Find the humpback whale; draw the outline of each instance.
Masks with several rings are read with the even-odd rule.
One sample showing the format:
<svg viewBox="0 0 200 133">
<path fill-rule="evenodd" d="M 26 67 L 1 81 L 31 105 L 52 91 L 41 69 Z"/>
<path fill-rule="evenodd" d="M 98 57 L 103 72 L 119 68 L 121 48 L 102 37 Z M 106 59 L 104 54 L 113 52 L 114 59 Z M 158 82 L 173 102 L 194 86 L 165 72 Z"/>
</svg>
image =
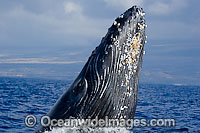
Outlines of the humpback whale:
<svg viewBox="0 0 200 133">
<path fill-rule="evenodd" d="M 139 78 L 142 65 L 142 59 L 144 52 L 144 46 L 146 42 L 145 30 L 146 26 L 145 18 L 145 14 L 142 8 L 135 6 L 133 6 L 118 17 L 114 21 L 112 25 L 108 30 L 107 34 L 102 39 L 100 44 L 92 53 L 82 70 L 79 74 L 75 80 L 59 99 L 47 115 L 52 119 L 66 119 L 71 117 L 76 118 L 93 118 L 98 117 L 99 119 L 107 117 L 110 118 L 121 118 L 130 119 L 134 118 L 134 114 L 136 109 Z M 50 127 L 41 127 L 35 132 L 42 132 L 46 130 L 50 130 Z"/>
</svg>

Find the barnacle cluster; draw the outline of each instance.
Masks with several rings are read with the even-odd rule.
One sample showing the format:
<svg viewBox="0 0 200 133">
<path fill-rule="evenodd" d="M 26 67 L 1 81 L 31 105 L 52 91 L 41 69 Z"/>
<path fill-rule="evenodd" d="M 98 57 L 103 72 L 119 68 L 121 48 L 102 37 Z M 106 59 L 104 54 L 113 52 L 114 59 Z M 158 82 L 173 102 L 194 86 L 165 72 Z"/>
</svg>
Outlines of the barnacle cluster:
<svg viewBox="0 0 200 133">
<path fill-rule="evenodd" d="M 144 54 L 144 46 L 146 37 L 144 32 L 147 25 L 145 24 L 144 17 L 144 12 L 140 10 L 138 10 L 132 17 L 129 21 L 125 23 L 123 27 L 120 27 L 121 24 L 116 21 L 114 21 L 113 25 L 116 25 L 120 34 L 114 38 L 113 37 L 114 45 L 119 53 L 120 59 L 118 66 L 118 70 L 117 73 L 118 75 L 123 74 L 124 74 L 125 80 L 124 82 L 122 79 L 121 86 L 127 86 L 132 76 L 137 73 L 138 63 L 142 55 L 140 54 Z M 119 18 L 123 18 L 123 14 L 119 16 Z M 125 69 L 128 71 L 123 71 Z"/>
</svg>

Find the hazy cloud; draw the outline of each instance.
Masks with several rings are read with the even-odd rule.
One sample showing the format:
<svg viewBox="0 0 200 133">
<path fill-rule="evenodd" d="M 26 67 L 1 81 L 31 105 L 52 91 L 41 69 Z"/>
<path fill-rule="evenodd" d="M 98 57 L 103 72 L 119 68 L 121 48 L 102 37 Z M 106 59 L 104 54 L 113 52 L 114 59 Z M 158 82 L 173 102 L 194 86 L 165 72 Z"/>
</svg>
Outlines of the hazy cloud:
<svg viewBox="0 0 200 133">
<path fill-rule="evenodd" d="M 82 13 L 82 9 L 81 5 L 77 4 L 73 2 L 66 2 L 65 1 L 64 6 L 65 13 L 69 14 L 76 13 L 81 14 Z"/>
<path fill-rule="evenodd" d="M 179 11 L 187 6 L 187 1 L 185 0 L 171 0 L 171 2 L 162 0 L 157 0 L 152 4 L 147 5 L 147 9 L 151 14 L 158 15 L 167 15 L 171 13 L 176 13 L 174 12 Z"/>
<path fill-rule="evenodd" d="M 119 9 L 118 8 L 122 9 L 126 9 L 131 7 L 135 5 L 137 5 L 142 6 L 143 4 L 143 0 L 104 0 L 107 5 L 113 8 Z"/>
<path fill-rule="evenodd" d="M 148 34 L 150 35 L 149 38 L 152 39 L 156 40 L 160 39 L 167 40 L 167 39 L 174 40 L 183 40 L 195 38 L 198 38 L 200 31 L 195 29 L 199 29 L 200 27 L 200 26 L 195 24 L 196 25 L 191 25 L 183 21 L 173 20 L 164 20 L 166 21 L 160 20 L 150 20 L 148 24 Z"/>
<path fill-rule="evenodd" d="M 33 12 L 28 10 L 21 5 L 18 5 L 12 8 L 5 12 L 0 12 L 1 21 L 0 28 L 5 32 L 0 32 L 0 36 L 5 38 L 0 40 L 0 45 L 8 44 L 11 45 L 31 45 L 35 44 L 42 43 L 41 45 L 57 45 L 65 43 L 67 45 L 84 45 L 88 44 L 88 39 L 97 37 L 103 35 L 106 29 L 101 27 L 103 27 L 111 20 L 105 19 L 93 19 L 82 13 L 82 7 L 78 4 L 71 2 L 64 2 L 62 6 L 61 4 L 59 8 L 63 8 L 63 15 L 55 13 L 49 14 L 53 10 L 49 9 L 50 11 L 39 13 Z"/>
<path fill-rule="evenodd" d="M 169 14 L 170 10 L 170 5 L 168 4 L 166 4 L 162 2 L 159 1 L 149 6 L 148 9 L 152 14 L 161 15 Z"/>
</svg>

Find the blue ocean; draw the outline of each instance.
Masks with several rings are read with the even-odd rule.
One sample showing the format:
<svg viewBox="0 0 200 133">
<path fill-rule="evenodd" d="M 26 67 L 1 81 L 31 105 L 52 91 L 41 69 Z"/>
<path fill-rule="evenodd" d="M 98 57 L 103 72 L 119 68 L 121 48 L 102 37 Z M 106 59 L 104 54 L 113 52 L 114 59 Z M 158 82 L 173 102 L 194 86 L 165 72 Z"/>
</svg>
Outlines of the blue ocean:
<svg viewBox="0 0 200 133">
<path fill-rule="evenodd" d="M 15 78 L 0 78 L 0 132 L 33 132 L 39 124 L 39 120 L 41 116 L 45 115 L 64 91 L 69 87 L 73 80 L 65 80 L 67 81 L 59 80 L 33 79 Z M 140 84 L 139 89 L 138 99 L 138 103 L 136 111 L 135 118 L 141 119 L 143 118 L 148 120 L 152 119 L 167 118 L 172 118 L 176 120 L 176 126 L 172 127 L 137 127 L 133 129 L 133 132 L 184 132 L 200 132 L 200 86 L 189 86 L 173 85 L 151 84 Z M 34 114 L 37 118 L 38 122 L 34 128 L 25 127 L 24 120 L 28 114 Z"/>
</svg>

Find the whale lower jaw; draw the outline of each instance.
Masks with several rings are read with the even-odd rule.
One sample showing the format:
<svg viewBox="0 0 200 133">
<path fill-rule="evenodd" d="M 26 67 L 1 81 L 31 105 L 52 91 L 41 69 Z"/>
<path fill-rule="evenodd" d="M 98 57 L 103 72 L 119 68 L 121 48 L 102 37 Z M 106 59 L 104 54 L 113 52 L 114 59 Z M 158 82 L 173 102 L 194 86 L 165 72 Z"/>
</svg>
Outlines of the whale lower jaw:
<svg viewBox="0 0 200 133">
<path fill-rule="evenodd" d="M 139 77 L 142 65 L 142 59 L 144 51 L 144 45 L 146 41 L 145 30 L 146 27 L 143 9 L 138 7 L 134 6 L 119 16 L 113 23 L 105 37 L 102 40 L 100 44 L 92 53 L 82 70 L 78 76 L 72 84 L 59 99 L 51 110 L 47 115 L 52 119 L 67 119 L 71 117 L 76 118 L 84 118 L 84 119 L 97 117 L 100 119 L 104 119 L 105 117 L 112 118 L 122 118 L 129 119 L 133 118 L 136 109 L 138 88 L 139 81 Z M 49 127 L 41 127 L 36 131 L 42 131 L 51 129 Z"/>
</svg>

